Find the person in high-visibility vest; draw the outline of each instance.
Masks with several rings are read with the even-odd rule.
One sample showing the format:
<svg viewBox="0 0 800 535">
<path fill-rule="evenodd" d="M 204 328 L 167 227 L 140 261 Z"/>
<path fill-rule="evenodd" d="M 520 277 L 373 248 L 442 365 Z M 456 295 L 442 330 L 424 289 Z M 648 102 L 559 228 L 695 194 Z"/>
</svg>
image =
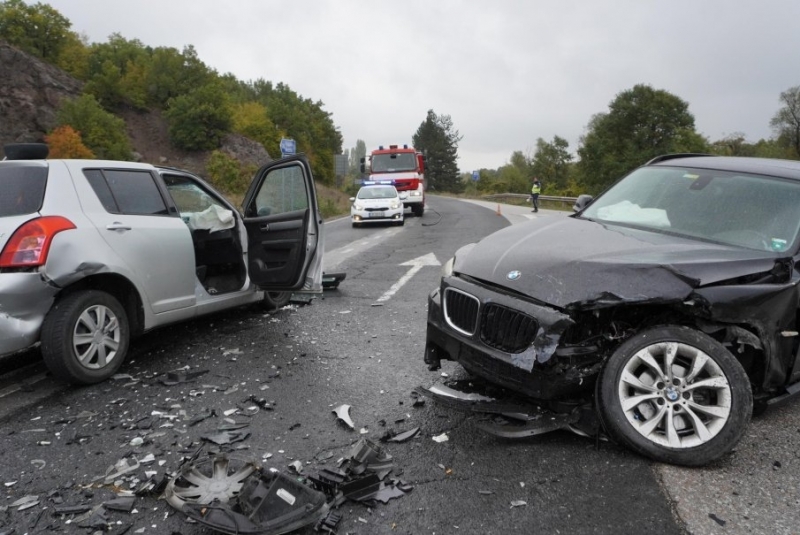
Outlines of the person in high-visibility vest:
<svg viewBox="0 0 800 535">
<path fill-rule="evenodd" d="M 534 177 L 533 180 L 533 184 L 531 190 L 531 199 L 533 207 L 533 212 L 538 212 L 539 205 L 538 201 L 541 191 L 542 187 L 540 182 L 538 178 Z"/>
</svg>

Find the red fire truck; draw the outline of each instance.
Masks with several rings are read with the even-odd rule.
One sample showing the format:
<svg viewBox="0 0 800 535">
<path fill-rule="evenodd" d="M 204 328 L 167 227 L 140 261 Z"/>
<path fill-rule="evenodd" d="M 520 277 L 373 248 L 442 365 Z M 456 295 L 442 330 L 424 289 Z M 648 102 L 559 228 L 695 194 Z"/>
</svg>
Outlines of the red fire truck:
<svg viewBox="0 0 800 535">
<path fill-rule="evenodd" d="M 363 184 L 375 183 L 380 184 L 392 184 L 398 190 L 406 208 L 410 208 L 415 216 L 421 217 L 424 212 L 425 201 L 424 190 L 425 155 L 408 146 L 389 145 L 388 148 L 380 145 L 377 150 L 373 150 L 369 157 L 369 177 Z M 365 158 L 361 158 L 361 173 L 367 172 Z"/>
</svg>

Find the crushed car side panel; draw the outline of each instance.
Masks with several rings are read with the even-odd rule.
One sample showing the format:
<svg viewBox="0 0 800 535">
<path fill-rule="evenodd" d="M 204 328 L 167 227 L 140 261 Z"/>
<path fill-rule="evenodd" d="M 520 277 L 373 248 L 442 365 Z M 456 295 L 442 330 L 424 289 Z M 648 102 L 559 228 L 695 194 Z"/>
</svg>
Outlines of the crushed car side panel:
<svg viewBox="0 0 800 535">
<path fill-rule="evenodd" d="M 745 325 L 756 334 L 763 347 L 759 361 L 752 363 L 752 372 L 756 372 L 756 378 L 761 378 L 760 384 L 756 385 L 767 391 L 782 387 L 788 382 L 793 363 L 798 341 L 797 336 L 786 336 L 781 333 L 791 334 L 798 331 L 797 314 L 799 298 L 797 280 L 789 284 L 780 285 L 721 286 L 699 289 L 692 295 L 701 300 L 698 307 L 705 310 L 709 319 L 719 323 L 735 325 Z M 738 358 L 745 350 L 735 345 L 730 351 Z"/>
</svg>

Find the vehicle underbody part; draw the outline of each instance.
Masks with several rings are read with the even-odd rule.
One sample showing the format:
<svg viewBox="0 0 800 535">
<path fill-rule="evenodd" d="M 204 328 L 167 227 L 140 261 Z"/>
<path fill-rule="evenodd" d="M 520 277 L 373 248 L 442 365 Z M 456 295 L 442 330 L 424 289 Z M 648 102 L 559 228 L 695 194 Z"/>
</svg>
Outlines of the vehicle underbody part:
<svg viewBox="0 0 800 535">
<path fill-rule="evenodd" d="M 256 464 L 224 455 L 214 455 L 184 464 L 176 477 L 170 481 L 165 492 L 165 496 L 169 504 L 192 520 L 226 534 L 257 534 L 272 535 L 286 533 L 318 522 L 327 516 L 329 508 L 324 494 L 309 487 L 293 478 L 275 471 L 265 470 Z"/>
<path fill-rule="evenodd" d="M 322 278 L 322 285 L 324 290 L 333 289 L 338 288 L 340 282 L 344 281 L 346 277 L 346 273 L 342 272 L 335 273 L 323 273 Z"/>
<path fill-rule="evenodd" d="M 549 403 L 547 407 L 493 385 L 473 381 L 452 381 L 453 387 L 438 383 L 429 388 L 418 386 L 416 392 L 432 399 L 438 403 L 462 411 L 485 416 L 475 424 L 480 429 L 489 434 L 504 438 L 522 438 L 546 433 L 558 430 L 566 430 L 582 436 L 602 438 L 600 427 L 590 401 L 560 402 Z M 494 395 L 486 395 L 488 391 Z"/>
</svg>

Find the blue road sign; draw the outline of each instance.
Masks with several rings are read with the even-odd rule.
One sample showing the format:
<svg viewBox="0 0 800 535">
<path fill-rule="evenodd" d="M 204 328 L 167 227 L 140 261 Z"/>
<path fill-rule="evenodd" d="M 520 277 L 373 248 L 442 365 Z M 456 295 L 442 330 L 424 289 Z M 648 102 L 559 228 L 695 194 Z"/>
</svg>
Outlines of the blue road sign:
<svg viewBox="0 0 800 535">
<path fill-rule="evenodd" d="M 282 156 L 292 155 L 296 153 L 296 144 L 295 140 L 288 138 L 283 138 L 280 143 L 280 148 Z"/>
<path fill-rule="evenodd" d="M 473 171 L 472 174 L 472 180 L 474 181 L 478 181 L 479 179 L 479 171 Z"/>
</svg>

